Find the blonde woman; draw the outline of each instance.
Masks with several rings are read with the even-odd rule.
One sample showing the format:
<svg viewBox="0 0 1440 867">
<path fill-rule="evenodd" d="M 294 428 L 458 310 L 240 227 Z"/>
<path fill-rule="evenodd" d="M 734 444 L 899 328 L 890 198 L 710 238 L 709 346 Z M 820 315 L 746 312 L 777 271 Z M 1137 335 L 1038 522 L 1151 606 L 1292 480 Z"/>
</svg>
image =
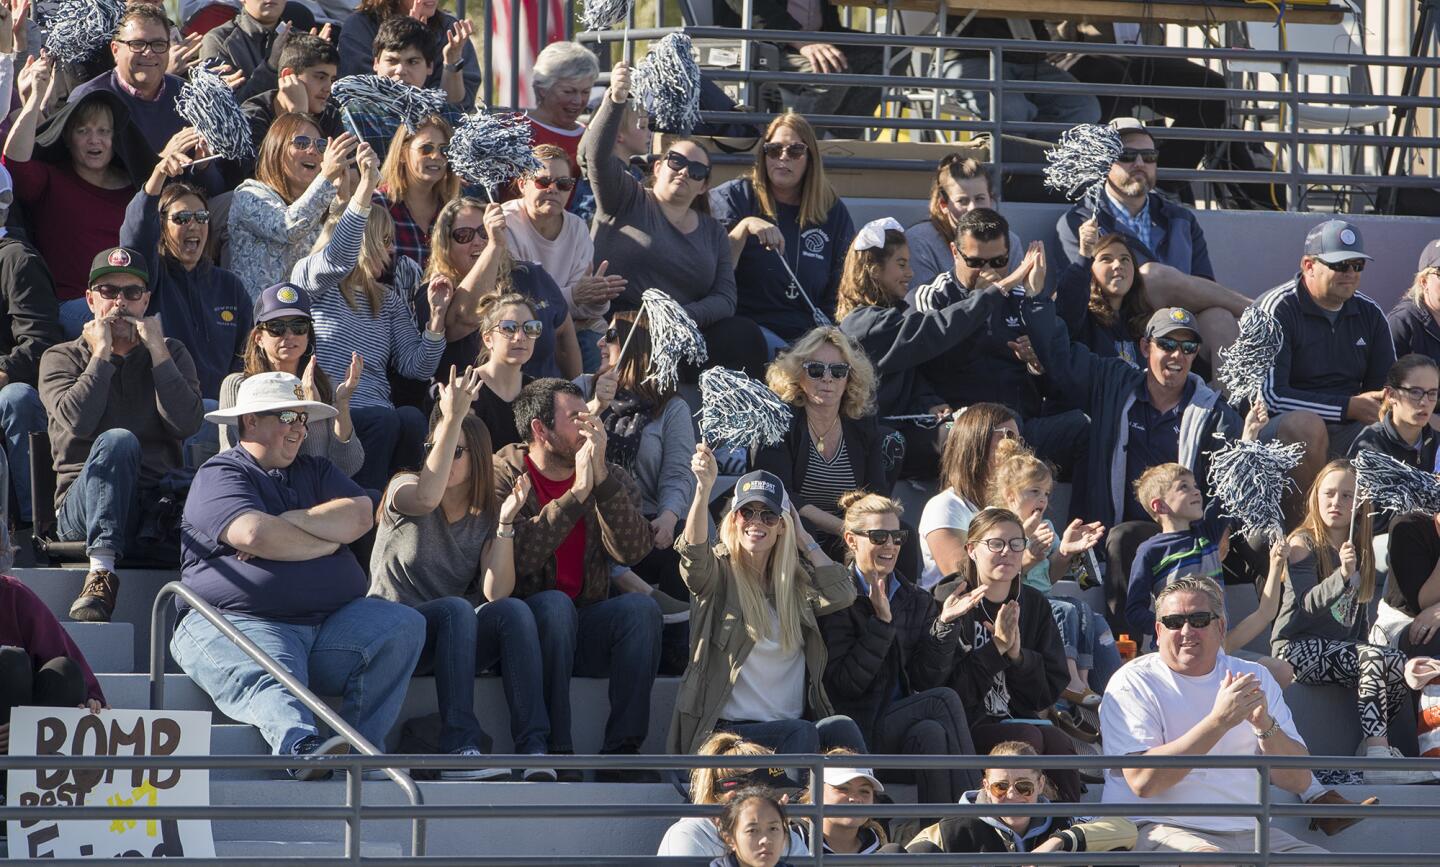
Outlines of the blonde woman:
<svg viewBox="0 0 1440 867">
<path fill-rule="evenodd" d="M 438 115 L 432 115 L 412 130 L 402 123 L 395 133 L 381 169 L 381 181 L 374 200 L 388 210 L 395 225 L 395 250 L 423 266 L 427 263 L 431 245 L 431 230 L 442 207 L 460 193 L 461 182 L 450 166 L 445 151 L 453 133 L 450 123 Z"/>
<path fill-rule="evenodd" d="M 1420 256 L 1415 276 L 1405 295 L 1386 316 L 1393 339 L 1397 358 L 1413 353 L 1425 355 L 1440 363 L 1440 337 L 1436 333 L 1435 322 L 1440 320 L 1440 239 L 1426 244 Z"/>
<path fill-rule="evenodd" d="M 667 745 L 673 753 L 692 753 L 712 731 L 730 731 L 786 754 L 813 753 L 836 746 L 866 749 L 857 725 L 847 717 L 835 716 L 822 682 L 828 653 L 816 619 L 853 604 L 856 588 L 845 568 L 831 560 L 805 529 L 778 478 L 762 470 L 745 475 L 736 483 L 734 500 L 718 526 L 719 544 L 711 547 L 707 532 L 709 498 L 718 474 L 714 455 L 704 443 L 697 446 L 690 465 L 697 482 L 679 546 L 680 574 L 694 598 L 691 619 L 691 659 L 682 682 Z"/>
</svg>

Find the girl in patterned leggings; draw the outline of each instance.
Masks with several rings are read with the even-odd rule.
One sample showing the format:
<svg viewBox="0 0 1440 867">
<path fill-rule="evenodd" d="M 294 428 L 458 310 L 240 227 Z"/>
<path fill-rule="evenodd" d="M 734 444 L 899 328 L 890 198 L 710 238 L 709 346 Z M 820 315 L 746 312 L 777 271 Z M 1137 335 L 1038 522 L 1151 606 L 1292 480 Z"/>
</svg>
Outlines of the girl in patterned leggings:
<svg viewBox="0 0 1440 867">
<path fill-rule="evenodd" d="M 1351 519 L 1355 506 L 1355 475 L 1348 459 L 1328 463 L 1309 489 L 1306 515 L 1300 527 L 1289 538 L 1289 581 L 1283 585 L 1280 611 L 1272 630 L 1272 654 L 1292 664 L 1297 682 L 1309 684 L 1336 684 L 1355 687 L 1364 738 L 1357 754 L 1369 757 L 1401 755 L 1387 740 L 1388 723 L 1412 696 L 1404 678 L 1405 655 L 1394 648 L 1365 642 L 1369 628 L 1368 605 L 1376 591 L 1370 514 L 1362 513 Z M 1371 784 L 1400 784 L 1430 781 L 1429 773 L 1407 771 L 1365 771 L 1365 780 Z"/>
</svg>

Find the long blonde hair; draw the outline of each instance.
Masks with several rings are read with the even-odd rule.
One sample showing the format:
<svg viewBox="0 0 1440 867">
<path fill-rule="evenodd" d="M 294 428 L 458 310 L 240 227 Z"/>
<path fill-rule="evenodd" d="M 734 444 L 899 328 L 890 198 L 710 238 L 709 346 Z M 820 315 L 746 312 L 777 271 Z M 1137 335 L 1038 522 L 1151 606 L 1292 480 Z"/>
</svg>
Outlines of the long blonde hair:
<svg viewBox="0 0 1440 867">
<path fill-rule="evenodd" d="M 431 282 L 438 276 L 443 276 L 457 287 L 467 274 L 456 269 L 449 259 L 453 243 L 450 234 L 460 213 L 466 210 L 473 210 L 483 214 L 487 204 L 476 197 L 460 196 L 450 199 L 438 212 L 431 235 L 431 253 L 426 268 L 424 280 Z M 493 292 L 502 294 L 510 291 L 513 286 L 512 274 L 515 264 L 507 248 L 502 250 L 496 271 Z"/>
<path fill-rule="evenodd" d="M 385 292 L 389 289 L 378 279 L 386 272 L 385 257 L 387 246 L 392 254 L 391 263 L 398 254 L 393 251 L 394 223 L 387 209 L 381 205 L 371 202 L 357 264 L 342 280 L 339 288 L 342 296 L 352 311 L 359 309 L 357 299 L 363 293 L 369 305 L 369 314 L 373 319 L 380 316 Z M 340 217 L 336 216 L 326 222 L 311 252 L 318 252 L 324 249 L 332 238 Z M 387 236 L 391 239 L 388 245 L 385 240 Z"/>
<path fill-rule="evenodd" d="M 794 528 L 789 512 L 782 513 L 779 527 L 783 527 L 762 568 L 758 570 L 740 544 L 741 528 L 737 510 L 731 508 L 719 529 L 719 537 L 728 551 L 745 628 L 751 639 L 755 641 L 768 637 L 778 641 L 783 651 L 790 653 L 803 645 L 801 606 L 806 603 L 810 585 L 809 574 L 800 566 Z M 774 609 L 778 615 L 779 636 L 771 635 L 770 596 L 774 599 Z"/>
<path fill-rule="evenodd" d="M 434 129 L 443 135 L 445 143 L 440 146 L 443 155 L 445 146 L 453 136 L 453 128 L 441 115 L 431 115 L 420 122 L 413 131 L 405 124 L 400 124 L 393 137 L 381 169 L 381 186 L 391 201 L 400 201 L 414 182 L 406 159 L 410 142 L 426 129 Z M 436 202 L 441 205 L 457 196 L 461 188 L 461 181 L 450 165 L 447 157 L 445 174 L 436 184 L 433 190 Z"/>
<path fill-rule="evenodd" d="M 806 376 L 801 366 L 826 343 L 834 346 L 851 369 L 841 401 L 841 413 L 852 419 L 859 419 L 875 411 L 876 376 L 874 368 L 865 352 L 846 334 L 833 325 L 815 328 L 801 336 L 789 351 L 782 352 L 766 369 L 766 384 L 785 402 L 794 406 L 805 406 L 806 398 L 800 381 Z"/>
<path fill-rule="evenodd" d="M 798 223 L 801 229 L 824 224 L 838 197 L 826 176 L 817 139 L 812 126 L 802 115 L 788 111 L 773 119 L 767 127 L 763 140 L 767 144 L 781 127 L 788 127 L 807 148 L 807 166 L 801 185 Z M 756 148 L 756 157 L 751 177 L 760 213 L 775 221 L 777 215 L 777 202 L 771 190 L 767 169 L 767 159 L 762 146 Z"/>
<path fill-rule="evenodd" d="M 1306 513 L 1300 525 L 1292 536 L 1292 540 L 1305 544 L 1316 557 L 1321 581 L 1338 567 L 1338 554 L 1329 543 L 1328 529 L 1323 522 L 1319 501 L 1321 485 L 1327 476 L 1333 472 L 1347 472 L 1354 476 L 1354 469 L 1349 459 L 1338 459 L 1327 463 L 1316 476 L 1308 492 Z M 1360 603 L 1368 603 L 1373 598 L 1375 587 L 1375 565 L 1372 540 L 1372 519 L 1368 510 L 1360 510 L 1361 504 L 1357 495 L 1353 507 L 1360 511 L 1355 515 L 1352 539 L 1356 550 L 1361 578 L 1357 599 Z"/>
</svg>

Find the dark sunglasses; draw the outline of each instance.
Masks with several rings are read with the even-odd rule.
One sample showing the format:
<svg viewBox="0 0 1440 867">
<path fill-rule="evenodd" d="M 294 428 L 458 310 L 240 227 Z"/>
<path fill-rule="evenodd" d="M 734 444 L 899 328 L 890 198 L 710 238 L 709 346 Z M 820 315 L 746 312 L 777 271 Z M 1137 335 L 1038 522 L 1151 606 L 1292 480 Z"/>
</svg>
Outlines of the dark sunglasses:
<svg viewBox="0 0 1440 867">
<path fill-rule="evenodd" d="M 1320 262 L 1336 273 L 1360 273 L 1365 270 L 1366 260 L 1360 259 L 1353 259 L 1335 263 L 1327 262 L 1321 258 Z"/>
<path fill-rule="evenodd" d="M 471 243 L 478 236 L 483 240 L 488 241 L 488 236 L 482 228 L 474 227 L 459 227 L 451 229 L 449 234 L 451 239 L 454 243 L 465 244 Z"/>
<path fill-rule="evenodd" d="M 618 342 L 619 340 L 618 330 L 614 327 L 609 327 L 603 334 L 600 339 L 601 342 L 614 343 Z"/>
<path fill-rule="evenodd" d="M 468 451 L 468 447 L 462 444 L 457 444 L 454 449 L 453 459 L 459 461 L 462 457 Z M 424 449 L 427 454 L 431 453 L 437 444 L 434 442 L 428 442 L 424 444 Z"/>
<path fill-rule="evenodd" d="M 573 177 L 566 177 L 552 178 L 538 175 L 532 178 L 532 181 L 537 188 L 542 190 L 547 189 L 553 185 L 556 189 L 562 192 L 570 192 L 576 187 L 577 179 Z"/>
<path fill-rule="evenodd" d="M 444 156 L 442 146 L 429 142 L 425 142 L 414 146 L 414 150 L 423 157 L 431 157 L 438 153 Z"/>
<path fill-rule="evenodd" d="M 1024 551 L 1027 544 L 1025 538 L 1015 538 L 1007 540 L 991 538 L 993 539 L 978 540 L 972 543 L 977 546 L 982 545 L 992 553 L 1001 553 L 1008 548 L 1011 552 L 1018 553 Z"/>
<path fill-rule="evenodd" d="M 973 257 L 960 254 L 959 257 L 968 267 L 977 269 L 986 267 L 993 268 L 998 268 L 1005 267 L 1010 262 L 1010 254 L 1008 253 L 991 258 L 979 257 Z"/>
<path fill-rule="evenodd" d="M 909 532 L 906 528 L 892 530 L 882 529 L 873 529 L 861 531 L 861 535 L 868 539 L 872 545 L 882 545 L 888 542 L 895 545 L 903 545 L 908 538 Z"/>
<path fill-rule="evenodd" d="M 259 415 L 273 417 L 277 418 L 283 425 L 290 426 L 294 426 L 297 422 L 301 425 L 308 424 L 308 412 L 289 410 L 282 410 L 284 411 L 268 412 L 259 413 Z"/>
<path fill-rule="evenodd" d="M 762 151 L 767 158 L 776 159 L 782 158 L 793 160 L 797 160 L 805 156 L 808 152 L 808 146 L 802 142 L 785 143 L 775 142 L 767 142 L 762 145 Z"/>
<path fill-rule="evenodd" d="M 506 319 L 497 323 L 491 330 L 500 332 L 510 339 L 515 339 L 521 332 L 526 337 L 531 339 L 538 338 L 543 330 L 543 323 L 538 319 L 521 322 Z"/>
<path fill-rule="evenodd" d="M 851 369 L 849 363 L 836 363 L 828 364 L 821 362 L 805 362 L 802 367 L 811 379 L 823 379 L 827 371 L 833 379 L 844 379 L 848 377 Z"/>
<path fill-rule="evenodd" d="M 1159 621 L 1169 630 L 1178 631 L 1187 623 L 1193 629 L 1203 629 L 1207 627 L 1213 622 L 1220 619 L 1220 615 L 1207 611 L 1202 611 L 1185 614 L 1173 614 L 1160 617 Z"/>
<path fill-rule="evenodd" d="M 259 323 L 260 328 L 272 337 L 281 337 L 288 333 L 295 336 L 308 336 L 311 332 L 313 321 L 303 318 L 291 318 L 287 319 L 274 319 Z"/>
<path fill-rule="evenodd" d="M 89 289 L 107 300 L 116 300 L 123 294 L 126 301 L 137 301 L 141 299 L 150 291 L 147 286 L 128 285 L 123 287 L 112 284 L 97 284 Z"/>
<path fill-rule="evenodd" d="M 780 515 L 772 510 L 763 508 L 741 507 L 738 512 L 744 522 L 751 522 L 758 521 L 768 527 L 772 527 L 779 523 Z"/>
<path fill-rule="evenodd" d="M 1158 159 L 1158 150 L 1153 148 L 1147 149 L 1126 149 L 1122 151 L 1117 159 L 1117 163 L 1126 164 L 1133 163 L 1137 158 L 1146 164 L 1155 164 Z"/>
<path fill-rule="evenodd" d="M 1201 342 L 1197 340 L 1185 340 L 1181 341 L 1166 337 L 1152 337 L 1152 343 L 1164 352 L 1172 352 L 1178 349 L 1185 355 L 1193 355 L 1197 353 Z"/>
<path fill-rule="evenodd" d="M 703 162 L 691 160 L 676 152 L 670 151 L 664 157 L 666 165 L 673 171 L 685 171 L 691 179 L 697 181 L 704 181 L 711 175 L 711 166 Z"/>
<path fill-rule="evenodd" d="M 210 213 L 208 210 L 203 209 L 191 211 L 184 210 L 175 212 L 168 215 L 168 219 L 175 224 L 183 226 L 188 224 L 193 220 L 200 225 L 205 225 L 209 223 Z"/>
<path fill-rule="evenodd" d="M 298 151 L 308 151 L 312 150 L 318 153 L 324 153 L 328 146 L 328 139 L 323 137 L 315 137 L 301 134 L 293 136 L 290 143 L 292 147 Z"/>
<path fill-rule="evenodd" d="M 1013 783 L 1003 780 L 988 783 L 986 787 L 993 798 L 1003 798 L 1013 789 L 1018 796 L 1029 797 L 1035 794 L 1037 788 L 1035 783 L 1029 780 L 1018 780 Z"/>
</svg>

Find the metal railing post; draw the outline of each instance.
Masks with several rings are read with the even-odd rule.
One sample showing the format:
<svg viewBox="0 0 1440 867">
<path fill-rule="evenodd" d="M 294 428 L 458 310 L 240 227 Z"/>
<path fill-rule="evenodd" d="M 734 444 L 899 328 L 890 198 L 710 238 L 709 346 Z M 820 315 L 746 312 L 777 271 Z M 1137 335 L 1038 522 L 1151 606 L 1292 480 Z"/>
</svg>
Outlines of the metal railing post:
<svg viewBox="0 0 1440 867">
<path fill-rule="evenodd" d="M 496 0 L 484 0 L 482 22 L 483 31 L 482 39 L 485 67 L 482 83 L 482 97 L 484 105 L 488 109 L 494 105 L 494 89 L 493 66 L 495 61 L 494 52 L 494 36 L 493 32 L 494 20 L 494 14 L 493 5 Z"/>
<path fill-rule="evenodd" d="M 1004 176 L 1003 153 L 1004 119 L 1004 49 L 1002 45 L 995 45 L 990 52 L 990 73 L 993 84 L 989 97 L 990 119 L 993 125 L 990 160 L 994 168 L 994 183 L 1000 184 Z"/>
<path fill-rule="evenodd" d="M 1298 58 L 1292 57 L 1286 60 L 1285 71 L 1288 87 L 1288 113 L 1289 129 L 1281 132 L 1288 132 L 1288 143 L 1291 157 L 1287 184 L 1288 196 L 1287 209 L 1300 210 L 1302 184 L 1301 179 L 1302 166 L 1301 157 L 1303 147 L 1300 142 L 1299 110 L 1300 98 L 1299 71 L 1300 67 Z"/>
<path fill-rule="evenodd" d="M 363 799 L 362 795 L 363 771 L 348 769 L 346 773 L 346 806 L 351 808 L 351 814 L 346 820 L 345 844 L 347 857 L 354 863 L 359 863 L 362 856 L 361 848 L 363 839 L 361 823 Z"/>
<path fill-rule="evenodd" d="M 1258 769 L 1258 798 L 1260 809 L 1256 827 L 1256 850 L 1261 858 L 1260 867 L 1268 867 L 1269 861 L 1269 845 L 1271 814 L 1271 767 L 1267 764 L 1261 764 Z"/>
<path fill-rule="evenodd" d="M 811 802 L 817 812 L 811 834 L 812 850 L 816 867 L 823 867 L 824 861 L 824 840 L 823 836 L 824 820 L 824 784 L 823 780 L 824 770 L 823 760 L 816 755 L 810 768 L 810 776 Z"/>
<path fill-rule="evenodd" d="M 741 69 L 747 73 L 753 72 L 753 48 L 751 38 L 741 39 Z M 755 97 L 756 91 L 754 81 L 748 78 L 745 82 L 743 91 L 744 95 L 743 103 L 752 109 L 759 108 Z M 741 16 L 742 27 L 747 30 L 753 29 L 753 0 L 743 0 Z"/>
</svg>

